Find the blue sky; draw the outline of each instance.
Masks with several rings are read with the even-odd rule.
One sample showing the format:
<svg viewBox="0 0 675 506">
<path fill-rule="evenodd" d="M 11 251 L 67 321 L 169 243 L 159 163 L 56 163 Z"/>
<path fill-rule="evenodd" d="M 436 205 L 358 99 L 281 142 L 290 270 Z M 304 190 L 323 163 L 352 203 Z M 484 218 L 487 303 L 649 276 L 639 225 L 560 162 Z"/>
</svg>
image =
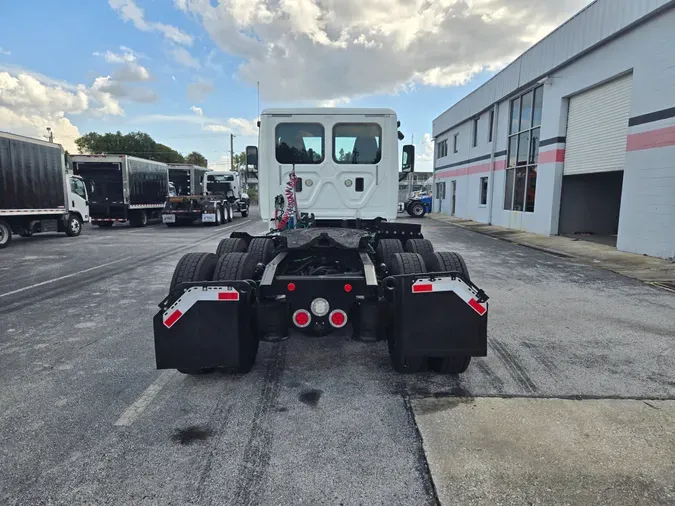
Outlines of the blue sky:
<svg viewBox="0 0 675 506">
<path fill-rule="evenodd" d="M 91 0 L 14 2 L 5 0 L 0 19 L 0 128 L 37 137 L 49 124 L 66 148 L 79 135 L 92 131 L 142 131 L 183 153 L 200 150 L 215 166 L 227 167 L 230 131 L 236 135 L 235 151 L 255 143 L 256 81 L 261 83 L 261 107 L 336 105 L 390 107 L 397 111 L 408 142 L 413 134 L 418 151 L 418 170 L 431 169 L 429 136 L 432 120 L 587 2 L 583 0 L 540 2 L 532 0 L 437 0 L 429 3 L 406 0 L 191 0 Z M 530 25 L 522 26 L 522 11 L 532 12 Z"/>
</svg>

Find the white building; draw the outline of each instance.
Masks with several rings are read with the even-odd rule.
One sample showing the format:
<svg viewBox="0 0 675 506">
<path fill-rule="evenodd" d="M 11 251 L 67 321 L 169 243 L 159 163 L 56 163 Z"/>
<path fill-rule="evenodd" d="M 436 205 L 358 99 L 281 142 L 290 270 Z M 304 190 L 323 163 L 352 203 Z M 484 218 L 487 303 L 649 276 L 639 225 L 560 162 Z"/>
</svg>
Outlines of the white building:
<svg viewBox="0 0 675 506">
<path fill-rule="evenodd" d="M 675 258 L 675 0 L 596 0 L 529 50 L 494 77 L 434 120 L 432 129 L 436 145 L 434 167 L 434 211 L 501 226 L 549 235 L 584 233 L 617 237 L 617 249 L 666 258 Z"/>
</svg>

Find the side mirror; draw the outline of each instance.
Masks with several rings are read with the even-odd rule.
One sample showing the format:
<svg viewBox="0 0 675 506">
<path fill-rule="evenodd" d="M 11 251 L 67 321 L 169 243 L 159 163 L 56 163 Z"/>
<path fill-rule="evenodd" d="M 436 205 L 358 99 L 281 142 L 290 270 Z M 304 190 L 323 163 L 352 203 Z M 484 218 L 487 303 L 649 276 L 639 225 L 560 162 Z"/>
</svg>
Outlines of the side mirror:
<svg viewBox="0 0 675 506">
<path fill-rule="evenodd" d="M 402 171 L 399 176 L 399 181 L 401 181 L 407 177 L 410 173 L 414 172 L 415 156 L 415 145 L 403 145 L 402 164 Z"/>
<path fill-rule="evenodd" d="M 246 146 L 246 162 L 247 166 L 255 166 L 257 169 L 258 163 L 258 150 L 256 146 Z"/>
</svg>

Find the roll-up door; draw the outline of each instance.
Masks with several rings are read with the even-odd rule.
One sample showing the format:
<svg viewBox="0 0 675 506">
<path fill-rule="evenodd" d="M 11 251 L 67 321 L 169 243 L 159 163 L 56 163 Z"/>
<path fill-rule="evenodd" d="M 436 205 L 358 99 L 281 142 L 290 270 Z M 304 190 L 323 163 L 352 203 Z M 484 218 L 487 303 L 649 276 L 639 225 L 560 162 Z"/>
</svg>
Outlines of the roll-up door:
<svg viewBox="0 0 675 506">
<path fill-rule="evenodd" d="M 631 105 L 632 73 L 570 98 L 564 170 L 564 175 L 583 174 L 623 170 L 626 153 L 626 139 Z"/>
</svg>

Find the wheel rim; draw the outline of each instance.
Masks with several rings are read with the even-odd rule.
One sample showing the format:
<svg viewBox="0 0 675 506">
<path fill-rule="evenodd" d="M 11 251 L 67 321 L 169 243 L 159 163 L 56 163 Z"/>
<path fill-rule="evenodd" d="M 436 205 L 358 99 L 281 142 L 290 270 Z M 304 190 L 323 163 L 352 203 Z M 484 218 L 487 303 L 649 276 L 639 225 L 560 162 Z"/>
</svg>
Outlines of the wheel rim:
<svg viewBox="0 0 675 506">
<path fill-rule="evenodd" d="M 71 231 L 74 233 L 78 233 L 80 229 L 80 224 L 78 219 L 74 218 L 71 221 Z"/>
<path fill-rule="evenodd" d="M 9 236 L 6 230 L 6 228 L 3 224 L 3 226 L 0 226 L 0 244 L 5 244 Z"/>
<path fill-rule="evenodd" d="M 413 214 L 415 214 L 417 216 L 421 216 L 423 212 L 423 210 L 422 206 L 416 205 L 413 209 Z"/>
</svg>

